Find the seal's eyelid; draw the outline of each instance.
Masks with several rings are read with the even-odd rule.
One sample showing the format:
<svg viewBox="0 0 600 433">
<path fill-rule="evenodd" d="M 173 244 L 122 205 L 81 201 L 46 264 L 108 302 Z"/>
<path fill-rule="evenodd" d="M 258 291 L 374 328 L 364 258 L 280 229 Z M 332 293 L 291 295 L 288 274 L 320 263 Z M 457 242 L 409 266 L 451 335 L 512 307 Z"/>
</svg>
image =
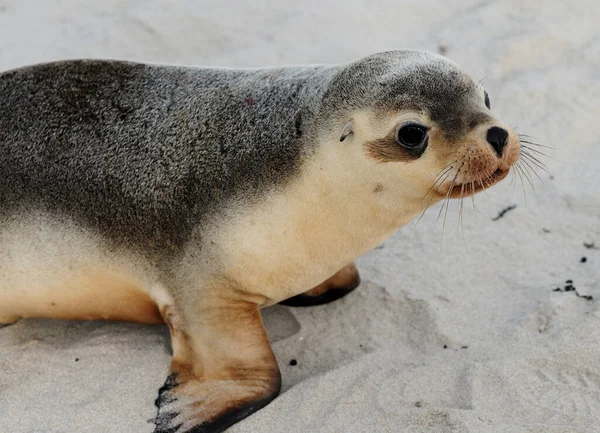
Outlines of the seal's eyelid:
<svg viewBox="0 0 600 433">
<path fill-rule="evenodd" d="M 484 90 L 484 98 L 485 104 L 488 109 L 491 109 L 489 96 L 487 91 Z"/>
<path fill-rule="evenodd" d="M 417 121 L 414 121 L 410 120 L 401 123 L 396 126 L 396 132 L 404 126 L 411 125 L 420 127 L 424 129 L 428 132 L 431 130 L 432 126 L 429 126 Z"/>
</svg>

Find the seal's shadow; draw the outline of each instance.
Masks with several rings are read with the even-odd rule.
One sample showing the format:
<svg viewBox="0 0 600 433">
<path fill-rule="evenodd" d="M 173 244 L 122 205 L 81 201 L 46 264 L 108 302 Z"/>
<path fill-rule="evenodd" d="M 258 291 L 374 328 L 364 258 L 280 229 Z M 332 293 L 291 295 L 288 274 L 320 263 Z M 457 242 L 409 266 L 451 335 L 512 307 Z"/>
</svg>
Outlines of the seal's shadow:
<svg viewBox="0 0 600 433">
<path fill-rule="evenodd" d="M 22 347 L 34 342 L 44 343 L 47 348 L 54 347 L 56 351 L 83 346 L 93 346 L 108 342 L 122 342 L 126 340 L 139 341 L 146 341 L 158 343 L 164 353 L 172 354 L 168 327 L 164 325 L 146 325 L 122 322 L 92 321 L 76 321 L 49 319 L 25 319 L 14 324 L 2 327 L 1 341 L 4 347 L 17 346 Z M 300 325 L 288 308 L 277 305 L 262 311 L 265 325 L 272 343 L 289 338 L 300 331 Z"/>
<path fill-rule="evenodd" d="M 300 324 L 294 316 L 289 307 L 285 307 L 280 305 L 275 305 L 265 309 L 261 312 L 264 324 L 272 344 L 290 337 L 300 332 L 301 328 Z"/>
<path fill-rule="evenodd" d="M 282 372 L 284 390 L 304 380 L 324 373 L 380 349 L 403 347 L 406 354 L 437 349 L 444 344 L 445 337 L 438 329 L 432 312 L 425 301 L 413 299 L 401 290 L 390 291 L 370 281 L 364 281 L 354 292 L 343 298 L 326 305 L 300 308 L 277 305 L 262 310 L 263 320 Z M 96 321 L 72 321 L 32 319 L 20 321 L 0 330 L 0 347 L 8 351 L 26 351 L 52 358 L 58 352 L 80 353 L 80 349 L 87 349 L 96 354 L 103 353 L 113 347 L 141 352 L 151 362 L 165 365 L 153 365 L 159 381 L 158 372 L 168 367 L 171 351 L 169 331 L 166 325 L 146 325 L 127 323 Z"/>
<path fill-rule="evenodd" d="M 10 350 L 10 347 L 19 348 L 24 348 L 43 344 L 47 350 L 56 351 L 81 347 L 98 346 L 108 343 L 123 343 L 130 341 L 143 346 L 149 345 L 146 349 L 159 351 L 170 356 L 172 352 L 169 331 L 167 325 L 145 325 L 133 323 L 100 321 L 78 321 L 47 319 L 25 319 L 11 325 L 0 327 L 0 341 L 3 348 Z M 300 331 L 300 325 L 288 308 L 277 305 L 262 311 L 265 325 L 272 343 L 287 339 Z"/>
<path fill-rule="evenodd" d="M 343 298 L 326 305 L 302 308 L 276 306 L 263 310 L 264 321 L 282 372 L 284 390 L 311 377 L 323 374 L 378 350 L 404 348 L 400 351 L 408 357 L 440 349 L 446 340 L 444 333 L 439 330 L 435 318 L 435 313 L 426 301 L 412 298 L 403 290 L 396 288 L 391 291 L 365 279 L 356 290 Z"/>
<path fill-rule="evenodd" d="M 112 343 L 121 343 L 127 341 L 139 341 L 141 345 L 146 342 L 157 343 L 167 352 L 171 353 L 169 331 L 166 325 L 146 325 L 122 322 L 92 321 L 78 321 L 47 319 L 23 319 L 12 325 L 6 326 L 0 333 L 0 339 L 5 347 L 17 346 L 22 347 L 37 343 L 43 343 L 46 348 L 54 347 L 56 351 L 86 346 L 93 346 L 105 344 L 110 341 Z"/>
</svg>

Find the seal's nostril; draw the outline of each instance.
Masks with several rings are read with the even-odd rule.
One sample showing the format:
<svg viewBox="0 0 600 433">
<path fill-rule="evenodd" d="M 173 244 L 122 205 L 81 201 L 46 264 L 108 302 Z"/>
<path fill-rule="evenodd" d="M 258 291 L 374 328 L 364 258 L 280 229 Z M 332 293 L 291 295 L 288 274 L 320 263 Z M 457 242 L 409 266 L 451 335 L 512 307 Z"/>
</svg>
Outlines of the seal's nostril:
<svg viewBox="0 0 600 433">
<path fill-rule="evenodd" d="M 506 144 L 508 136 L 508 132 L 504 129 L 499 127 L 491 127 L 487 132 L 486 139 L 491 145 L 499 156 L 502 156 L 503 150 Z"/>
</svg>

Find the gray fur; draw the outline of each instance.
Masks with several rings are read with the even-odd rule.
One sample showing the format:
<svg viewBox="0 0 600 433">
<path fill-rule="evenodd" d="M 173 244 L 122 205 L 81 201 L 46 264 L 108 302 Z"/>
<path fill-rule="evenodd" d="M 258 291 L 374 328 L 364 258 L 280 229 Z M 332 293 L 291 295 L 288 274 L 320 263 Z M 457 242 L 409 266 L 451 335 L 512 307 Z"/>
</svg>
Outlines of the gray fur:
<svg viewBox="0 0 600 433">
<path fill-rule="evenodd" d="M 258 200 L 267 189 L 280 186 L 300 172 L 302 164 L 317 144 L 315 137 L 321 127 L 343 127 L 353 109 L 374 106 L 386 109 L 414 108 L 428 110 L 450 136 L 469 126 L 456 120 L 471 115 L 475 86 L 452 64 L 429 54 L 414 52 L 394 52 L 375 55 L 346 66 L 319 66 L 245 70 L 176 67 L 115 61 L 67 61 L 33 66 L 0 74 L 0 213 L 3 220 L 33 208 L 68 217 L 98 232 L 116 244 L 151 254 L 160 253 L 161 257 L 181 251 L 193 230 L 209 215 L 217 215 L 228 200 Z"/>
<path fill-rule="evenodd" d="M 182 68 L 108 61 L 71 61 L 35 66 L 6 73 L 0 76 L 0 178 L 1 211 L 6 215 L 23 208 L 38 208 L 74 218 L 120 244 L 139 247 L 143 251 L 179 250 L 185 243 L 192 230 L 208 213 L 217 211 L 219 205 L 240 191 L 247 197 L 256 195 L 265 185 L 278 185 L 298 172 L 301 161 L 310 151 L 313 112 L 322 96 L 328 75 L 320 68 L 282 69 L 247 71 Z"/>
<path fill-rule="evenodd" d="M 329 87 L 325 97 L 325 101 L 321 108 L 321 114 L 334 112 L 347 117 L 352 111 L 372 107 L 385 112 L 407 109 L 423 112 L 441 127 L 449 140 L 462 136 L 470 129 L 491 119 L 486 113 L 484 99 L 478 91 L 477 85 L 452 62 L 442 57 L 427 52 L 407 50 L 378 53 L 350 64 L 341 70 L 339 74 Z"/>
</svg>

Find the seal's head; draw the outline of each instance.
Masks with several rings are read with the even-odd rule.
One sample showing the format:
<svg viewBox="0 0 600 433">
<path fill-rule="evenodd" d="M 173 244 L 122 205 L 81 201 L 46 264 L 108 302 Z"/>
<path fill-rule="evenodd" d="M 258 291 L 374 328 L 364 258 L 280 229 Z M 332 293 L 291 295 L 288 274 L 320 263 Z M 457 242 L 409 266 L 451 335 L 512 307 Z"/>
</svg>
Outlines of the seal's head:
<svg viewBox="0 0 600 433">
<path fill-rule="evenodd" d="M 324 100 L 324 108 L 337 114 L 329 120 L 337 125 L 339 143 L 355 150 L 354 157 L 362 167 L 368 167 L 371 178 L 380 191 L 388 190 L 390 197 L 414 198 L 420 201 L 427 195 L 435 199 L 463 197 L 493 185 L 507 176 L 512 165 L 516 163 L 520 150 L 519 138 L 510 127 L 495 118 L 490 109 L 490 100 L 487 93 L 479 83 L 446 58 L 430 53 L 418 51 L 395 51 L 373 55 L 344 67 L 333 81 Z"/>
</svg>

